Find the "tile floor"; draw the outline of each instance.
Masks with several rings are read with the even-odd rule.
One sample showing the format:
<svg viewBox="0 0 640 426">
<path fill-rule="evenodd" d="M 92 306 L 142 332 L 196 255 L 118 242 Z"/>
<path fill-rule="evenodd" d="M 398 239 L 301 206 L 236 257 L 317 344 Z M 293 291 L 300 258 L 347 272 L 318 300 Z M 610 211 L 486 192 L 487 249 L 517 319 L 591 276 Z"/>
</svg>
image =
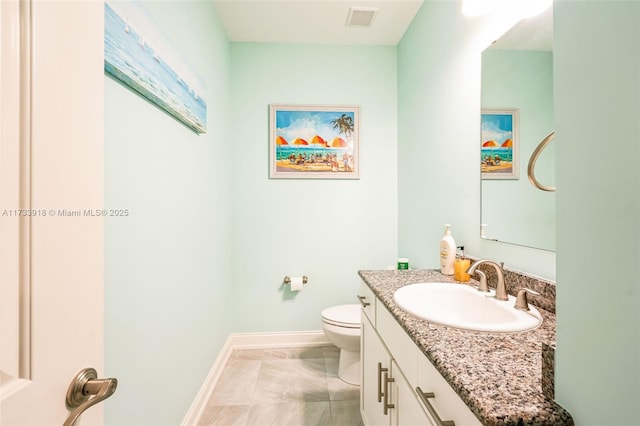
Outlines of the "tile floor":
<svg viewBox="0 0 640 426">
<path fill-rule="evenodd" d="M 231 355 L 219 380 L 200 422 L 200 426 L 270 426 L 309 426 L 313 425 L 332 426 L 358 426 L 362 424 L 359 408 L 359 386 L 349 385 L 338 378 L 337 373 L 339 350 L 333 346 L 322 347 L 255 349 L 234 350 Z"/>
</svg>

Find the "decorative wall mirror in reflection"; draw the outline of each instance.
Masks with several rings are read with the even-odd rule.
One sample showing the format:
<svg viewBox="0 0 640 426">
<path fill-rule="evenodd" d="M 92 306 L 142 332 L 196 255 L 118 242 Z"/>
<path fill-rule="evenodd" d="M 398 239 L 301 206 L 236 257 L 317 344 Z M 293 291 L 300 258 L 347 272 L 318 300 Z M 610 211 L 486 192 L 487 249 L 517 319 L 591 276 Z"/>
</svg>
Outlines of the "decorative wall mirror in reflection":
<svg viewBox="0 0 640 426">
<path fill-rule="evenodd" d="M 481 106 L 483 110 L 499 110 L 510 109 L 519 111 L 519 169 L 516 174 L 521 179 L 497 180 L 481 179 L 481 238 L 532 247 L 545 250 L 555 251 L 555 193 L 538 190 L 526 178 L 528 161 L 537 146 L 554 128 L 552 31 L 553 27 L 553 7 L 541 14 L 521 21 L 482 53 Z M 554 143 L 550 143 L 537 160 L 535 175 L 541 181 L 555 186 L 555 166 Z"/>
</svg>

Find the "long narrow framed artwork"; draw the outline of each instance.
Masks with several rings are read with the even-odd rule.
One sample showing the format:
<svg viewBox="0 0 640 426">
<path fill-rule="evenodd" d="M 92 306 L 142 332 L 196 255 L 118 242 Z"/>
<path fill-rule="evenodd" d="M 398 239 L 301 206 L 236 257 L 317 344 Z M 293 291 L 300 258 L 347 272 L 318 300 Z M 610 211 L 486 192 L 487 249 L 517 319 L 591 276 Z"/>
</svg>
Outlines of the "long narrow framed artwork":
<svg viewBox="0 0 640 426">
<path fill-rule="evenodd" d="M 169 114 L 197 133 L 205 133 L 207 129 L 207 113 L 206 86 L 204 81 L 190 64 L 186 61 L 139 1 L 105 1 L 105 25 L 104 66 L 105 72 Z"/>
<path fill-rule="evenodd" d="M 270 107 L 270 178 L 319 179 L 359 179 L 359 106 L 282 105 L 273 103 Z"/>
<path fill-rule="evenodd" d="M 519 179 L 518 157 L 519 151 L 519 109 L 482 109 L 481 116 L 481 170 L 483 179 Z"/>
</svg>

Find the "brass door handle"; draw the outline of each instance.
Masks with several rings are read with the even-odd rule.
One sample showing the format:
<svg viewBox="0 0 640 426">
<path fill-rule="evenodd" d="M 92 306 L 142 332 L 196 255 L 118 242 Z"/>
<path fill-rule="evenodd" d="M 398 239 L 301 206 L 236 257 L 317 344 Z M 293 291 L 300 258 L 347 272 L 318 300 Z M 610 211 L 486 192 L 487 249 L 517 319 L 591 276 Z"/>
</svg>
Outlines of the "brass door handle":
<svg viewBox="0 0 640 426">
<path fill-rule="evenodd" d="M 77 373 L 71 382 L 67 390 L 66 401 L 67 407 L 72 410 L 63 426 L 74 426 L 80 416 L 85 410 L 102 401 L 110 397 L 115 391 L 117 387 L 117 379 L 113 378 L 103 379 L 98 379 L 96 370 L 92 368 L 84 368 Z"/>
</svg>

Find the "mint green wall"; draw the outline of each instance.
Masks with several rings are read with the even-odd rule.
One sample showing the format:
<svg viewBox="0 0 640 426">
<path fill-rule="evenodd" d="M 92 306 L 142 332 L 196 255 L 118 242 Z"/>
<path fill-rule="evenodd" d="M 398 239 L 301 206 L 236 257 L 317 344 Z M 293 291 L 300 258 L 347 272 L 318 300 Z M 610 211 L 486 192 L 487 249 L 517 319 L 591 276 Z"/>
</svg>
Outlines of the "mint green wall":
<svg viewBox="0 0 640 426">
<path fill-rule="evenodd" d="M 578 425 L 640 425 L 640 286 L 637 270 L 640 253 L 640 48 L 640 3 L 635 1 L 556 2 L 554 14 L 554 43 L 556 116 L 558 125 L 558 214 L 558 271 L 556 396 L 559 402 L 571 411 Z"/>
<path fill-rule="evenodd" d="M 130 215 L 126 218 L 108 217 L 105 222 L 105 376 L 119 378 L 118 392 L 105 403 L 106 425 L 176 425 L 182 421 L 231 330 L 232 303 L 230 258 L 231 200 L 229 181 L 231 170 L 231 147 L 227 142 L 230 46 L 210 3 L 199 1 L 147 2 L 146 7 L 176 46 L 207 82 L 208 118 L 208 134 L 198 135 L 111 78 L 105 77 L 105 207 L 129 209 Z"/>
<path fill-rule="evenodd" d="M 320 311 L 325 307 L 337 304 L 355 303 L 360 282 L 357 269 L 383 268 L 395 261 L 397 238 L 397 83 L 395 47 L 381 47 L 232 43 L 231 131 L 227 140 L 233 154 L 226 158 L 232 169 L 229 181 L 232 188 L 234 205 L 233 226 L 233 249 L 234 331 L 245 332 L 316 330 L 321 328 Z M 360 105 L 360 180 L 293 180 L 269 179 L 269 108 L 270 103 Z M 284 275 L 309 276 L 309 282 L 300 293 L 292 294 L 281 286 Z"/>
<path fill-rule="evenodd" d="M 488 16 L 480 18 L 466 18 L 461 13 L 461 3 L 452 1 L 428 1 L 424 3 L 398 47 L 398 190 L 399 254 L 410 258 L 414 266 L 426 268 L 439 268 L 439 241 L 442 236 L 444 223 L 453 224 L 452 232 L 457 244 L 465 245 L 468 254 L 504 261 L 507 267 L 528 272 L 551 279 L 555 279 L 555 253 L 508 244 L 481 240 L 479 236 L 480 222 L 480 153 L 478 147 L 480 120 L 480 82 L 481 52 L 515 23 L 514 19 L 502 16 Z"/>
<path fill-rule="evenodd" d="M 578 425 L 640 425 L 640 319 L 639 280 L 633 270 L 640 257 L 640 178 L 639 174 L 640 152 L 640 3 L 633 1 L 556 1 L 554 8 L 554 93 L 557 133 L 557 309 L 556 400 L 571 412 Z M 477 159 L 459 154 L 475 148 L 478 132 L 480 50 L 502 32 L 490 24 L 493 18 L 463 18 L 458 2 L 426 2 L 399 46 L 399 251 L 427 267 L 438 266 L 437 242 L 441 235 L 441 223 L 452 222 L 457 241 L 468 246 L 472 254 L 502 260 L 518 269 L 554 279 L 556 266 L 554 254 L 511 245 L 481 241 L 477 238 L 479 190 Z M 417 198 L 416 193 L 433 195 Z M 603 153 L 603 146 L 614 147 Z"/>
<path fill-rule="evenodd" d="M 150 2 L 145 5 L 181 51 L 208 82 L 209 133 L 199 136 L 110 78 L 105 77 L 105 205 L 130 209 L 130 217 L 106 219 L 106 375 L 120 378 L 118 397 L 106 402 L 106 424 L 176 424 L 182 420 L 229 333 L 240 331 L 254 332 L 321 329 L 320 312 L 324 307 L 341 303 L 357 303 L 358 269 L 383 267 L 395 261 L 397 236 L 397 140 L 396 48 L 390 47 L 307 46 L 254 44 L 229 44 L 211 5 L 204 2 Z M 360 180 L 268 180 L 268 104 L 273 102 L 307 104 L 354 104 L 360 107 Z M 284 276 L 308 274 L 310 282 L 300 294 L 291 294 L 280 286 Z M 167 392 L 167 384 L 180 384 L 180 392 Z"/>
<path fill-rule="evenodd" d="M 120 378 L 118 393 L 106 403 L 106 424 L 177 424 L 182 420 L 229 333 L 320 329 L 319 310 L 328 305 L 355 302 L 358 269 L 385 267 L 398 255 L 410 257 L 413 267 L 438 267 L 438 245 L 444 223 L 451 223 L 458 244 L 466 244 L 469 254 L 503 260 L 507 266 L 555 279 L 555 254 L 507 244 L 483 241 L 479 237 L 479 166 L 480 52 L 511 25 L 494 17 L 464 19 L 458 2 L 427 1 L 398 47 L 377 47 L 229 44 L 209 2 L 147 2 L 153 15 L 209 83 L 209 133 L 200 137 L 106 76 L 105 81 L 105 206 L 130 209 L 131 217 L 106 219 L 105 375 Z M 640 10 L 637 2 L 556 2 L 555 55 L 556 115 L 559 135 L 558 160 L 567 166 L 558 169 L 558 305 L 557 398 L 581 424 L 639 424 L 640 377 L 638 280 L 623 267 L 637 264 L 640 251 L 638 241 L 640 102 Z M 323 104 L 356 104 L 361 106 L 361 180 L 268 180 L 268 103 Z M 310 282 L 300 294 L 290 294 L 280 287 L 283 275 L 309 275 Z M 597 149 L 610 139 L 625 153 L 606 163 Z M 180 384 L 179 393 L 168 390 Z"/>
<path fill-rule="evenodd" d="M 514 108 L 519 109 L 519 133 L 516 146 L 519 158 L 518 167 L 520 179 L 498 180 L 484 179 L 481 184 L 482 208 L 482 224 L 488 224 L 486 235 L 491 238 L 555 251 L 556 227 L 556 216 L 555 193 L 542 191 L 533 186 L 527 178 L 528 160 L 542 139 L 555 129 L 553 103 L 553 54 L 549 51 L 533 51 L 488 49 L 482 53 L 482 68 L 481 101 L 483 109 Z M 551 143 L 543 152 L 536 163 L 535 174 L 538 180 L 546 185 L 555 186 L 555 144 Z"/>
</svg>

